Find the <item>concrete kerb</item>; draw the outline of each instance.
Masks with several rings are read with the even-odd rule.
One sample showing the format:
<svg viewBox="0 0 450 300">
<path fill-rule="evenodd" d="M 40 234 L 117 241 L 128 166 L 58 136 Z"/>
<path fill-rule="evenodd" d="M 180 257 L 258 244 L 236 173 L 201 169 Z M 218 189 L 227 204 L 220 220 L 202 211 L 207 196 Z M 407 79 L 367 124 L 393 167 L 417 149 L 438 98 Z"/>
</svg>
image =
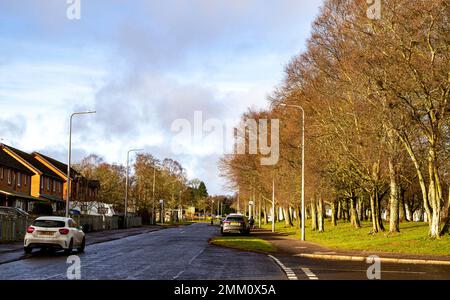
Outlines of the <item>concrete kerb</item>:
<svg viewBox="0 0 450 300">
<path fill-rule="evenodd" d="M 313 254 L 296 254 L 293 256 L 299 257 L 329 260 L 348 261 L 352 261 L 365 262 L 367 258 L 362 256 L 335 255 Z M 450 265 L 450 261 L 434 260 L 410 259 L 388 258 L 380 258 L 380 262 L 385 263 L 409 264 L 414 264 L 435 265 Z"/>
</svg>

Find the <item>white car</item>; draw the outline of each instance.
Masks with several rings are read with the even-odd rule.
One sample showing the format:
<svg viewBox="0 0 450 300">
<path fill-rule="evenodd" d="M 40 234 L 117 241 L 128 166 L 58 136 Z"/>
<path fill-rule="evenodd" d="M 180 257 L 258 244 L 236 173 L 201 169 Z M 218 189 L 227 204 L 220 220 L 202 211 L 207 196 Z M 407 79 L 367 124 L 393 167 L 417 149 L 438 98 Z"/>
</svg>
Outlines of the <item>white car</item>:
<svg viewBox="0 0 450 300">
<path fill-rule="evenodd" d="M 32 225 L 27 228 L 27 232 L 24 239 L 24 250 L 26 254 L 30 254 L 34 248 L 47 248 L 64 250 L 68 254 L 72 253 L 72 249 L 76 249 L 80 252 L 84 252 L 85 244 L 85 235 L 81 226 L 80 228 L 73 219 L 62 217 L 40 217 L 35 220 Z"/>
</svg>

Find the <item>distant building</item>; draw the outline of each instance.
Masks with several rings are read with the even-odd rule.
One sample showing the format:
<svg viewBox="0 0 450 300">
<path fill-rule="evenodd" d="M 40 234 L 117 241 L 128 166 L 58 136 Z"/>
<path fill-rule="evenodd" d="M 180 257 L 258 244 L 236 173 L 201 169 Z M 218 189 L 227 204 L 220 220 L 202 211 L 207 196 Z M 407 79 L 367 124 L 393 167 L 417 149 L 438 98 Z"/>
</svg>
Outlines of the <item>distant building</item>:
<svg viewBox="0 0 450 300">
<path fill-rule="evenodd" d="M 103 216 L 115 216 L 116 214 L 115 212 L 112 204 L 108 204 L 94 201 L 96 202 L 78 202 L 74 203 L 72 209 L 78 211 L 82 215 Z"/>
</svg>

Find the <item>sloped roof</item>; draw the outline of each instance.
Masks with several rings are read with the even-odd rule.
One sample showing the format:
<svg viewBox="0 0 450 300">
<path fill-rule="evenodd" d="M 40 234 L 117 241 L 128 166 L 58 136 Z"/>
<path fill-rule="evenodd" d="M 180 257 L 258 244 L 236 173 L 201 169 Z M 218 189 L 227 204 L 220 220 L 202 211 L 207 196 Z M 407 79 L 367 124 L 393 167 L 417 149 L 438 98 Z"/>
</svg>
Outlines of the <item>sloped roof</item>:
<svg viewBox="0 0 450 300">
<path fill-rule="evenodd" d="M 31 175 L 35 174 L 7 153 L 4 151 L 2 147 L 0 147 L 0 166 L 4 166 L 13 169 L 17 170 L 25 174 Z"/>
<path fill-rule="evenodd" d="M 31 154 L 40 156 L 64 174 L 68 173 L 67 172 L 67 164 L 61 162 L 57 160 L 42 154 L 38 152 L 34 152 Z M 72 176 L 70 177 L 74 177 L 74 175 L 80 175 L 75 169 L 71 168 L 71 172 Z"/>
<path fill-rule="evenodd" d="M 13 152 L 18 156 L 24 160 L 33 167 L 38 170 L 44 175 L 51 178 L 61 181 L 61 178 L 57 174 L 40 162 L 32 155 L 15 148 L 7 145 L 2 146 L 6 148 Z"/>
</svg>

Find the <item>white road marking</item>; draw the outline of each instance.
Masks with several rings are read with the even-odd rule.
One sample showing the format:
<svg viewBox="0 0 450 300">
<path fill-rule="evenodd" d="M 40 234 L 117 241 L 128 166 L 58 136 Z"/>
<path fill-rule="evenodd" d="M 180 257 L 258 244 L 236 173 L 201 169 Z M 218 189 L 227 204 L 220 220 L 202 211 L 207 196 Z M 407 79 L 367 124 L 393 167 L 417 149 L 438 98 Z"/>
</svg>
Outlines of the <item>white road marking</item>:
<svg viewBox="0 0 450 300">
<path fill-rule="evenodd" d="M 193 256 L 189 262 L 189 265 L 192 264 L 193 261 L 204 252 L 205 248 L 203 248 L 202 250 L 201 248 L 201 252 L 200 250 L 194 257 Z"/>
<path fill-rule="evenodd" d="M 193 261 L 199 257 L 205 250 L 205 248 L 202 249 L 192 257 L 188 263 L 188 265 L 191 265 Z M 177 275 L 173 277 L 173 280 L 175 280 L 179 278 L 185 271 L 187 269 L 183 269 L 185 270 L 180 271 Z"/>
<path fill-rule="evenodd" d="M 329 271 L 348 272 L 367 272 L 367 270 L 365 269 L 339 269 L 321 268 L 315 268 L 316 270 L 325 271 Z M 385 273 L 390 273 L 409 274 L 427 274 L 426 272 L 420 271 L 410 271 L 392 270 L 383 270 L 380 272 Z"/>
<path fill-rule="evenodd" d="M 174 280 L 178 279 L 185 271 L 183 270 L 184 271 L 180 271 L 177 275 L 173 277 Z"/>
<path fill-rule="evenodd" d="M 43 278 L 41 279 L 43 280 L 48 280 L 59 277 L 63 277 L 64 279 L 64 274 L 58 274 L 50 276 Z"/>
<path fill-rule="evenodd" d="M 298 280 L 298 278 L 295 274 L 292 269 L 285 266 L 280 260 L 275 257 L 271 255 L 267 255 L 271 258 L 279 265 L 286 274 L 289 280 Z"/>
<path fill-rule="evenodd" d="M 318 278 L 310 269 L 306 268 L 301 268 L 303 272 L 307 275 L 310 280 L 318 280 Z"/>
</svg>

